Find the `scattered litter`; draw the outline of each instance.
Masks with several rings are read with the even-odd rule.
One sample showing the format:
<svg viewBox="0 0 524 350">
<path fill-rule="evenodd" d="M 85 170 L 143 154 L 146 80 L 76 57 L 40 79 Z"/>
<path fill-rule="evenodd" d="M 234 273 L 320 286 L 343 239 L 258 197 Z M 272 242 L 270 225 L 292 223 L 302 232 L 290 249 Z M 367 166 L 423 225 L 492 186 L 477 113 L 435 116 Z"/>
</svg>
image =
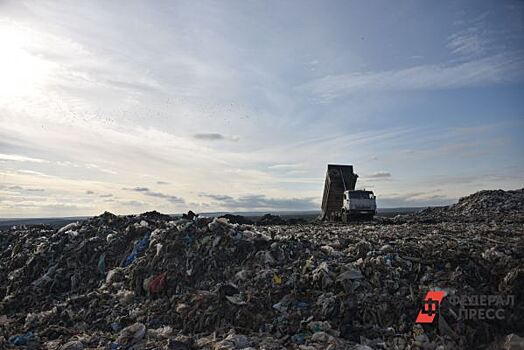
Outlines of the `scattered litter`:
<svg viewBox="0 0 524 350">
<path fill-rule="evenodd" d="M 266 215 L 254 224 L 240 217 L 205 218 L 191 212 L 181 218 L 150 212 L 134 216 L 118 216 L 108 213 L 55 230 L 47 226 L 18 226 L 0 233 L 0 348 L 17 347 L 47 348 L 69 350 L 94 349 L 337 349 L 446 349 L 479 348 L 498 343 L 495 348 L 514 349 L 522 347 L 524 259 L 524 229 L 523 190 L 515 191 L 483 191 L 462 199 L 455 206 L 425 210 L 420 213 L 346 225 L 331 223 L 288 224 L 280 216 Z M 505 309 L 503 320 L 460 319 L 458 307 L 450 303 L 450 298 L 473 295 L 514 295 L 514 306 Z M 434 326 L 423 327 L 414 323 L 428 290 L 443 290 L 447 293 Z"/>
</svg>

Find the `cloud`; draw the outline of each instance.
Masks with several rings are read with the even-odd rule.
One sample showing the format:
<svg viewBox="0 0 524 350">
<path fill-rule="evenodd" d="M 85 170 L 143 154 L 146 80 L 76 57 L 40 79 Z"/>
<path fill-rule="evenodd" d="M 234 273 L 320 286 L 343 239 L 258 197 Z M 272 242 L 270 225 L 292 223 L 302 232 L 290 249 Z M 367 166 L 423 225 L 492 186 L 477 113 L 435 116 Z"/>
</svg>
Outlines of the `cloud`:
<svg viewBox="0 0 524 350">
<path fill-rule="evenodd" d="M 145 187 L 135 187 L 133 188 L 124 188 L 122 189 L 132 191 L 139 192 L 149 192 L 150 190 L 149 188 Z"/>
<path fill-rule="evenodd" d="M 7 208 L 19 209 L 15 213 L 16 213 L 15 217 L 21 217 L 19 208 L 28 209 L 61 210 L 71 210 L 80 211 L 92 208 L 91 206 L 87 204 L 85 205 L 69 203 L 55 203 L 57 202 L 49 203 L 45 203 L 34 199 L 30 200 L 23 200 L 14 202 L 6 200 L 0 200 Z"/>
<path fill-rule="evenodd" d="M 166 185 L 171 184 L 169 182 L 161 181 L 159 181 L 155 182 L 159 185 Z"/>
<path fill-rule="evenodd" d="M 230 196 L 226 195 L 207 194 L 206 194 L 200 194 L 200 196 L 204 197 L 208 197 L 215 200 L 220 201 L 234 201 L 234 198 Z"/>
<path fill-rule="evenodd" d="M 473 18 L 469 18 L 461 23 L 457 23 L 460 29 L 456 32 L 448 36 L 446 46 L 453 54 L 462 59 L 470 59 L 489 55 L 498 52 L 506 52 L 512 47 L 521 47 L 520 43 L 521 39 L 521 26 L 514 26 L 510 24 L 499 26 L 493 23 L 493 13 L 486 11 Z"/>
<path fill-rule="evenodd" d="M 298 164 L 294 163 L 296 164 L 277 164 L 268 166 L 268 169 L 281 170 L 293 170 L 302 169 L 304 168 L 304 164 Z"/>
<path fill-rule="evenodd" d="M 102 198 L 106 198 L 113 197 L 113 194 L 99 194 L 98 197 Z M 97 193 L 91 190 L 87 190 L 85 193 L 88 195 L 94 195 Z"/>
<path fill-rule="evenodd" d="M 224 135 L 223 135 L 219 133 L 198 133 L 200 134 L 195 134 L 192 136 L 196 139 L 201 140 L 211 140 L 209 141 L 221 140 L 225 139 Z"/>
<path fill-rule="evenodd" d="M 454 53 L 462 56 L 471 57 L 480 56 L 484 51 L 484 47 L 485 43 L 483 39 L 476 33 L 464 32 L 456 33 L 451 35 L 448 39 L 449 40 L 446 46 Z"/>
<path fill-rule="evenodd" d="M 185 204 L 185 200 L 182 198 L 172 195 L 159 192 L 151 191 L 149 188 L 145 187 L 136 187 L 134 188 L 122 188 L 125 190 L 137 192 L 141 193 L 146 196 L 154 197 L 164 199 L 174 204 Z"/>
<path fill-rule="evenodd" d="M 359 92 L 397 90 L 429 90 L 491 85 L 515 82 L 524 80 L 524 52 L 520 51 L 510 54 L 500 54 L 457 64 L 433 65 L 421 65 L 403 69 L 373 72 L 374 71 L 352 73 L 330 76 L 314 80 L 303 85 L 298 89 L 305 89 L 322 100 L 329 101 L 338 97 Z"/>
<path fill-rule="evenodd" d="M 453 142 L 445 143 L 441 141 L 441 144 L 432 148 L 418 149 L 405 149 L 400 151 L 397 156 L 412 160 L 428 160 L 432 158 L 445 157 L 446 159 L 459 158 L 463 159 L 468 158 L 476 158 L 485 156 L 494 153 L 498 148 L 502 147 L 507 140 L 503 139 L 499 140 L 500 139 L 485 138 L 482 143 L 476 141 L 472 142 L 467 141 L 461 142 Z"/>
<path fill-rule="evenodd" d="M 200 194 L 201 197 L 206 197 L 211 199 L 214 201 L 214 205 L 236 210 L 305 210 L 318 209 L 319 205 L 315 202 L 316 198 L 312 197 L 306 198 L 271 198 L 264 195 L 246 195 L 235 198 L 227 195 L 207 194 Z"/>
<path fill-rule="evenodd" d="M 18 185 L 14 185 L 8 186 L 0 185 L 0 189 L 2 189 L 10 191 L 18 191 L 37 192 L 44 192 L 45 190 L 46 189 L 40 188 L 23 187 Z"/>
<path fill-rule="evenodd" d="M 161 91 L 158 83 L 149 81 L 145 82 L 137 82 L 123 81 L 107 79 L 102 81 L 109 86 L 126 91 L 131 92 L 150 92 L 157 93 Z"/>
<path fill-rule="evenodd" d="M 48 163 L 48 161 L 43 159 L 29 157 L 21 155 L 11 154 L 0 154 L 0 161 L 6 161 L 25 162 L 46 163 Z"/>
<path fill-rule="evenodd" d="M 158 192 L 147 192 L 143 195 L 165 199 L 172 203 L 179 204 L 185 204 L 185 203 L 184 199 L 181 198 L 176 196 L 162 193 Z"/>
<path fill-rule="evenodd" d="M 456 133 L 460 135 L 472 135 L 482 134 L 486 132 L 491 130 L 493 128 L 499 126 L 496 124 L 483 124 L 479 125 L 466 127 L 459 127 L 451 128 L 451 131 Z"/>
<path fill-rule="evenodd" d="M 99 166 L 100 165 L 90 163 L 88 164 L 84 164 L 85 168 L 90 169 L 95 169 L 105 173 L 112 174 L 117 174 L 117 172 L 113 171 L 114 170 L 104 168 Z"/>
<path fill-rule="evenodd" d="M 417 207 L 438 206 L 449 205 L 453 203 L 458 199 L 452 198 L 444 194 L 442 194 L 440 189 L 435 190 L 426 192 L 416 192 L 400 194 L 396 193 L 382 196 L 378 195 L 377 198 L 377 206 L 382 208 L 393 207 Z"/>
<path fill-rule="evenodd" d="M 73 162 L 67 161 L 57 161 L 56 163 L 57 165 L 66 167 L 71 168 L 77 168 L 81 167 L 81 165 Z"/>
<path fill-rule="evenodd" d="M 108 174 L 112 174 L 113 175 L 118 173 L 114 171 L 113 170 L 104 168 L 96 164 L 90 163 L 81 164 L 68 161 L 57 161 L 56 164 L 60 166 L 63 166 L 69 168 L 83 168 L 91 170 L 97 170 Z"/>
<path fill-rule="evenodd" d="M 134 200 L 130 200 L 128 201 L 121 201 L 119 202 L 120 204 L 125 206 L 140 207 L 145 206 L 143 205 L 147 204 L 141 201 Z"/>
<path fill-rule="evenodd" d="M 31 175 L 48 178 L 53 176 L 37 171 L 29 170 L 25 169 L 21 169 L 16 171 L 18 172 L 18 173 L 26 175 Z"/>
<path fill-rule="evenodd" d="M 218 133 L 198 133 L 193 135 L 193 139 L 194 138 L 198 140 L 215 141 L 224 140 L 235 141 L 235 142 L 239 140 L 239 136 L 226 136 L 222 134 Z"/>
<path fill-rule="evenodd" d="M 391 176 L 392 176 L 390 172 L 382 171 L 378 171 L 380 172 L 375 172 L 375 173 L 364 176 L 364 178 L 369 179 L 382 179 L 391 178 Z"/>
<path fill-rule="evenodd" d="M 478 57 L 486 53 L 493 42 L 492 38 L 489 38 L 490 34 L 494 34 L 487 27 L 486 20 L 489 15 L 489 12 L 484 12 L 478 16 L 470 19 L 462 23 L 464 29 L 452 34 L 448 37 L 448 41 L 446 45 L 450 51 L 454 54 L 468 58 Z"/>
</svg>

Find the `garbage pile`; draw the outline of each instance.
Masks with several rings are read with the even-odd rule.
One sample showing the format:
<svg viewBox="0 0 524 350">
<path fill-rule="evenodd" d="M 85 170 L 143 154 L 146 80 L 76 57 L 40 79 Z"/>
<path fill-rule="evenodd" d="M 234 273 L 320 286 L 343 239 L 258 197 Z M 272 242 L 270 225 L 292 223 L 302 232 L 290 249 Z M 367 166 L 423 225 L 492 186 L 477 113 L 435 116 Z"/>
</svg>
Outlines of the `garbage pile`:
<svg viewBox="0 0 524 350">
<path fill-rule="evenodd" d="M 286 222 L 281 216 L 270 214 L 265 214 L 257 221 L 257 225 L 263 225 L 261 226 L 268 225 L 281 225 L 286 224 Z"/>
<path fill-rule="evenodd" d="M 219 218 L 223 218 L 227 219 L 229 223 L 234 224 L 243 224 L 250 225 L 254 224 L 254 222 L 248 218 L 245 217 L 241 215 L 227 214 L 224 215 L 219 217 Z"/>
<path fill-rule="evenodd" d="M 524 189 L 506 191 L 502 190 L 490 190 L 480 191 L 471 195 L 459 199 L 458 203 L 447 207 L 438 207 L 428 208 L 418 213 L 407 216 L 399 216 L 396 221 L 421 221 L 430 222 L 453 221 L 478 222 L 482 221 L 513 222 L 517 222 L 524 223 Z"/>
<path fill-rule="evenodd" d="M 524 228 L 520 222 L 465 222 L 461 221 L 384 223 L 272 225 L 258 226 L 231 223 L 227 218 L 203 218 L 195 214 L 177 218 L 155 212 L 133 216 L 118 216 L 108 213 L 54 230 L 47 226 L 19 226 L 0 233 L 0 349 L 208 349 L 215 350 L 238 349 L 359 349 L 412 349 L 519 348 L 524 327 Z M 464 316 L 461 305 L 450 301 L 474 298 L 504 301 L 495 305 L 502 318 L 492 319 Z M 429 290 L 446 292 L 434 323 L 415 324 L 426 294 Z"/>
</svg>

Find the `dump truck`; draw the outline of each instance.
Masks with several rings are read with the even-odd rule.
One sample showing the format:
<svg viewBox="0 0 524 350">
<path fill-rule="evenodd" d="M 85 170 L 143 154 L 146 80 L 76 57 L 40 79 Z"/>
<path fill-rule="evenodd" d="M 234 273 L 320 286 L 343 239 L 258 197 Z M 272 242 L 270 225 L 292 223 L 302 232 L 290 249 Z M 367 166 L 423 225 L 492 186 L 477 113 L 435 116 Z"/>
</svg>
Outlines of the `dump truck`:
<svg viewBox="0 0 524 350">
<path fill-rule="evenodd" d="M 321 219 L 324 221 L 342 221 L 347 222 L 356 219 L 371 219 L 376 213 L 376 197 L 372 191 L 360 190 L 355 190 L 355 185 L 359 176 L 353 172 L 353 165 L 328 164 L 326 175 L 322 205 Z"/>
</svg>

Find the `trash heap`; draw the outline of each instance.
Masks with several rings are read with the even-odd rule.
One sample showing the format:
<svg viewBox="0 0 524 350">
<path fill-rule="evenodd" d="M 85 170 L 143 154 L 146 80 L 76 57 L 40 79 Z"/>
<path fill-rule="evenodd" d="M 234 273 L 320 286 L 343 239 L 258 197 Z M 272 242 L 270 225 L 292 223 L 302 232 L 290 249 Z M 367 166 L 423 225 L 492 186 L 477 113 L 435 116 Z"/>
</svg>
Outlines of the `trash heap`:
<svg viewBox="0 0 524 350">
<path fill-rule="evenodd" d="M 523 346 L 524 312 L 524 230 L 521 223 L 500 221 L 443 221 L 434 223 L 421 221 L 355 223 L 350 225 L 334 224 L 310 224 L 257 226 L 230 223 L 228 218 L 205 218 L 194 215 L 177 218 L 155 212 L 132 216 L 118 216 L 108 213 L 54 230 L 47 226 L 23 226 L 0 232 L 0 349 L 212 349 L 303 349 L 415 349 L 516 348 Z M 447 300 L 473 295 L 494 295 L 515 301 L 511 307 L 504 307 L 504 319 L 459 319 L 460 310 Z M 444 290 L 446 295 L 435 323 L 423 325 L 414 323 L 428 290 Z M 462 200 L 464 210 L 477 210 Z M 514 207 L 508 216 L 522 211 L 522 207 Z"/>
<path fill-rule="evenodd" d="M 418 213 L 407 216 L 399 216 L 397 220 L 436 222 L 447 221 L 458 221 L 475 222 L 486 221 L 509 222 L 517 222 L 524 223 L 524 189 L 506 191 L 502 190 L 484 190 L 459 199 L 458 203 L 447 207 L 438 207 L 428 208 Z"/>
</svg>

